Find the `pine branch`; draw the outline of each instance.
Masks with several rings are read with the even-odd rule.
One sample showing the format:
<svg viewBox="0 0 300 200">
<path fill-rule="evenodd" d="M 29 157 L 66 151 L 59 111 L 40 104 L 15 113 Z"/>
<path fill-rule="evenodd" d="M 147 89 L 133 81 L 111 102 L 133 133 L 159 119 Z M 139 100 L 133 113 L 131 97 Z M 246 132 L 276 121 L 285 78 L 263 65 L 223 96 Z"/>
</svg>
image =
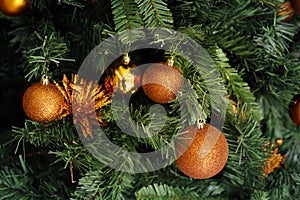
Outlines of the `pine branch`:
<svg viewBox="0 0 300 200">
<path fill-rule="evenodd" d="M 250 88 L 246 82 L 244 82 L 242 78 L 236 70 L 230 66 L 228 58 L 226 56 L 221 49 L 217 48 L 214 49 L 216 50 L 211 49 L 212 55 L 216 55 L 213 58 L 221 73 L 227 87 L 228 93 L 228 95 L 232 98 L 236 98 L 237 101 L 247 103 L 247 108 L 249 108 L 249 111 L 252 112 L 256 119 L 259 121 L 262 119 L 262 114 L 261 109 L 257 103 L 256 99 L 252 92 L 251 92 Z M 212 52 L 215 51 L 214 53 Z"/>
<path fill-rule="evenodd" d="M 66 44 L 64 43 L 62 38 L 58 37 L 53 33 L 52 34 L 48 36 L 48 35 L 43 36 L 36 32 L 35 35 L 37 41 L 36 45 L 39 45 L 31 49 L 24 52 L 27 56 L 28 60 L 28 66 L 26 70 L 27 71 L 28 71 L 25 76 L 29 81 L 33 78 L 38 78 L 45 74 L 48 74 L 49 68 L 53 66 L 59 66 L 60 62 L 63 61 L 75 61 L 72 59 L 68 59 L 64 57 L 66 57 L 69 50 Z"/>
<path fill-rule="evenodd" d="M 215 65 L 219 72 L 222 77 L 222 82 L 225 86 L 227 91 L 227 95 L 231 96 L 236 98 L 238 102 L 247 103 L 248 110 L 256 117 L 258 121 L 262 119 L 261 109 L 258 105 L 255 97 L 251 91 L 249 86 L 243 79 L 239 73 L 229 64 L 229 60 L 226 56 L 224 52 L 220 48 L 216 47 L 210 42 L 206 40 L 207 35 L 206 34 L 201 25 L 179 30 L 191 37 L 201 44 L 204 44 L 208 53 L 209 53 L 212 64 L 209 65 Z M 225 95 L 216 89 L 221 90 L 221 87 L 217 87 L 216 83 L 220 81 L 215 77 L 210 76 L 212 70 L 208 71 L 208 70 L 204 71 L 206 68 L 204 67 L 200 67 L 200 71 L 203 70 L 200 74 L 203 78 L 206 84 L 211 84 L 210 90 L 212 88 L 218 91 L 218 95 L 222 97 Z M 223 102 L 215 102 L 215 105 L 219 105 L 219 108 L 222 104 L 228 104 L 226 100 L 223 100 Z M 195 80 L 194 82 L 200 85 L 204 85 L 201 80 Z M 199 77 L 199 75 L 190 74 L 186 77 Z M 187 69 L 192 72 L 191 68 Z M 212 98 L 212 102 L 216 99 Z"/>
<path fill-rule="evenodd" d="M 107 28 L 105 24 L 101 23 L 97 24 L 93 24 L 88 18 L 81 18 L 79 15 L 76 23 L 72 23 L 77 27 L 85 27 L 89 30 L 87 31 L 83 31 L 82 29 L 76 30 L 72 30 L 70 33 L 70 40 L 72 41 L 71 46 L 72 47 L 76 46 L 76 48 L 72 48 L 72 53 L 76 59 L 77 63 L 82 63 L 82 62 L 91 50 L 97 46 L 100 42 L 104 40 L 103 30 L 104 32 L 105 28 Z"/>
<path fill-rule="evenodd" d="M 272 174 L 271 173 L 267 179 L 267 185 L 266 189 L 271 192 L 270 193 L 270 199 L 286 199 L 290 198 L 291 199 L 295 199 L 295 200 L 300 198 L 299 185 L 299 162 L 298 160 L 292 165 L 286 166 L 286 169 L 279 169 Z"/>
<path fill-rule="evenodd" d="M 190 0 L 175 0 L 175 1 L 171 3 L 170 1 L 169 5 L 171 6 L 172 14 L 174 17 L 174 25 L 175 27 L 179 27 L 188 26 L 195 23 L 196 20 L 200 20 L 197 18 L 202 17 L 202 13 L 200 14 L 196 11 L 201 11 L 196 9 L 199 7 L 197 6 L 204 5 L 204 2 L 201 2 L 201 5 L 199 2 Z"/>
<path fill-rule="evenodd" d="M 72 200 L 85 199 L 89 198 L 90 199 L 127 199 L 132 186 L 132 182 L 134 181 L 134 175 L 118 171 L 105 167 L 99 167 L 98 171 L 93 171 L 89 172 L 82 178 L 80 180 L 75 192 L 72 195 Z"/>
<path fill-rule="evenodd" d="M 142 153 L 144 153 L 162 149 L 161 153 L 163 158 L 167 155 L 174 156 L 174 151 L 172 147 L 161 149 L 166 145 L 170 145 L 169 143 L 177 133 L 180 126 L 179 122 L 180 118 L 172 114 L 168 114 L 169 109 L 165 106 L 167 116 L 163 116 L 158 112 L 149 113 L 149 109 L 150 105 L 146 106 L 142 106 L 140 101 L 136 100 L 136 104 L 130 104 L 129 109 L 126 104 L 120 104 L 120 102 L 115 102 L 114 108 L 118 114 L 115 114 L 113 121 L 111 120 L 110 124 L 102 129 L 112 143 L 122 148 L 111 151 L 111 147 L 107 146 L 106 142 L 89 146 L 89 148 L 101 148 L 98 159 L 102 160 L 104 164 L 108 165 L 112 164 L 111 158 L 123 160 L 124 155 L 127 158 L 122 162 L 122 166 L 114 166 L 118 168 L 122 167 L 129 171 L 137 170 L 141 170 L 140 162 L 144 159 Z M 155 169 L 156 166 L 162 163 L 159 159 L 155 162 L 150 160 L 146 163 L 147 169 L 151 168 Z M 141 154 L 134 157 L 127 155 L 127 152 L 137 152 Z M 95 134 L 100 136 L 96 141 L 101 141 L 101 133 Z M 130 110 L 128 114 L 126 110 Z M 105 155 L 112 155 L 108 157 Z M 117 120 L 120 123 L 116 123 Z"/>
<path fill-rule="evenodd" d="M 79 8 L 83 8 L 84 6 L 82 2 L 81 1 L 73 0 L 58 0 L 58 3 L 59 5 L 64 4 L 71 6 L 78 7 Z"/>
<path fill-rule="evenodd" d="M 228 191 L 232 190 L 232 188 L 226 188 L 232 184 L 236 187 L 243 185 L 250 191 L 240 193 L 241 196 L 246 195 L 263 186 L 262 175 L 262 169 L 264 160 L 267 158 L 267 154 L 264 149 L 266 141 L 261 132 L 260 127 L 256 120 L 253 120 L 253 116 L 247 111 L 246 105 L 244 105 L 240 108 L 241 112 L 236 116 L 232 114 L 233 113 L 228 112 L 227 119 L 224 127 L 223 132 L 228 141 L 230 151 L 228 161 L 226 165 L 224 171 L 224 177 L 228 177 L 224 181 L 224 188 Z M 243 198 L 248 198 L 244 196 Z"/>
<path fill-rule="evenodd" d="M 40 11 L 44 11 L 48 8 L 49 8 L 51 4 L 52 3 L 46 0 L 31 0 L 31 7 L 34 9 L 36 9 Z"/>
<path fill-rule="evenodd" d="M 47 173 L 41 174 L 34 174 L 33 170 L 27 166 L 22 157 L 20 155 L 20 163 L 22 167 L 22 171 L 20 168 L 13 164 L 9 166 L 5 166 L 0 168 L 0 199 L 20 199 L 29 200 L 45 198 L 48 199 L 59 199 L 67 197 L 69 194 L 68 190 L 66 186 L 62 181 L 57 179 L 58 172 L 50 169 Z"/>
<path fill-rule="evenodd" d="M 188 177 L 180 172 L 175 165 L 171 165 L 163 169 L 156 171 L 150 176 L 145 174 L 140 176 L 139 179 L 140 180 L 139 185 L 135 186 L 135 188 L 141 188 L 134 193 L 138 199 L 139 195 L 145 194 L 147 196 L 141 196 L 142 199 L 148 197 L 151 199 L 156 197 L 159 198 L 164 198 L 168 199 L 168 197 L 176 199 L 182 199 L 182 196 L 189 197 L 192 199 L 228 199 L 225 194 L 226 191 L 221 182 L 221 179 L 217 177 L 208 179 L 200 180 L 195 179 Z M 153 191 L 153 185 L 157 185 L 158 188 L 163 187 L 164 194 L 168 194 L 169 196 L 165 195 L 162 197 L 160 197 L 156 191 Z"/>
<path fill-rule="evenodd" d="M 8 34 L 11 38 L 10 40 L 10 44 L 17 48 L 17 52 L 18 52 L 31 48 L 37 39 L 35 33 L 36 32 L 37 32 L 44 35 L 49 34 L 55 32 L 54 24 L 51 20 L 47 20 L 43 17 L 41 21 L 36 19 L 32 16 L 25 16 L 21 18 L 13 18 L 10 20 L 11 24 L 11 29 L 8 33 Z"/>
<path fill-rule="evenodd" d="M 260 191 L 255 191 L 253 195 L 251 195 L 251 200 L 270 200 L 269 194 L 267 192 L 259 190 Z"/>
<path fill-rule="evenodd" d="M 137 200 L 156 200 L 179 199 L 202 199 L 197 194 L 192 192 L 187 189 L 183 190 L 177 187 L 175 188 L 171 186 L 169 186 L 165 184 L 157 185 L 159 184 L 154 184 L 142 188 L 136 192 L 135 191 L 135 196 Z"/>
<path fill-rule="evenodd" d="M 282 57 L 284 52 L 288 52 L 289 50 L 289 45 L 292 41 L 297 29 L 294 25 L 285 23 L 281 23 L 279 22 L 272 26 L 266 26 L 268 27 L 263 26 L 261 30 L 262 33 L 259 33 L 255 36 L 254 36 L 253 40 L 256 44 L 257 48 L 266 51 L 264 52 L 270 55 L 270 56 L 281 57 Z"/>
<path fill-rule="evenodd" d="M 20 144 L 22 140 L 28 142 L 31 144 L 38 147 L 45 147 L 54 148 L 62 147 L 64 143 L 75 141 L 78 137 L 74 129 L 73 124 L 69 119 L 64 118 L 64 119 L 50 123 L 47 125 L 35 122 L 28 120 L 25 121 L 24 128 L 14 127 L 12 131 L 14 138 L 11 142 L 16 141 Z M 16 150 L 19 149 L 17 145 Z"/>
<path fill-rule="evenodd" d="M 180 92 L 178 96 L 178 101 L 175 101 L 171 108 L 176 111 L 181 110 L 180 114 L 183 118 L 187 120 L 186 125 L 187 126 L 195 124 L 200 118 L 204 121 L 202 122 L 205 123 L 208 117 L 211 112 L 211 98 L 209 94 L 208 95 L 208 90 L 205 78 L 207 76 L 200 72 L 200 70 L 196 67 L 192 65 L 192 63 L 185 59 L 180 56 L 176 56 L 174 60 L 174 64 L 182 73 L 184 77 L 186 77 L 187 82 L 184 88 Z M 217 82 L 219 80 L 213 80 Z M 191 88 L 186 85 L 188 84 Z"/>
<path fill-rule="evenodd" d="M 0 189 L 1 187 L 0 194 L 0 199 L 34 199 L 39 197 L 36 193 L 35 189 L 32 186 L 33 180 L 29 177 L 23 172 L 16 169 L 12 169 L 8 167 L 4 167 L 0 172 Z"/>
<path fill-rule="evenodd" d="M 112 0 L 111 5 L 112 3 L 112 13 L 114 17 L 115 31 L 121 34 L 119 36 L 123 44 L 130 44 L 134 42 L 139 39 L 139 38 L 144 36 L 144 34 L 141 30 L 137 29 L 143 27 L 143 22 L 140 16 L 139 11 L 137 5 L 134 1 L 130 0 Z"/>
<path fill-rule="evenodd" d="M 173 21 L 172 14 L 167 4 L 162 0 L 135 0 L 135 1 L 138 5 L 139 10 L 141 14 L 144 24 L 145 27 L 153 27 L 166 28 L 170 28 L 170 30 L 173 26 Z"/>
<path fill-rule="evenodd" d="M 64 168 L 69 168 L 71 163 L 72 167 L 73 167 L 78 170 L 82 173 L 85 173 L 90 170 L 94 168 L 98 165 L 99 165 L 99 162 L 95 160 L 82 143 L 76 142 L 75 141 L 71 143 L 65 143 L 64 146 L 64 150 L 62 151 L 60 150 L 62 149 L 49 151 L 49 154 L 54 154 L 57 158 L 53 163 L 53 164 L 61 162 L 65 163 Z"/>
<path fill-rule="evenodd" d="M 291 75 L 294 76 L 293 69 L 294 66 L 292 57 L 287 59 L 288 46 L 298 30 L 294 24 L 277 22 L 275 14 L 277 7 L 270 5 L 256 6 L 249 1 L 246 1 L 245 5 L 239 6 L 235 9 L 231 6 L 225 9 L 227 11 L 222 10 L 222 13 L 218 11 L 211 16 L 214 22 L 210 29 L 212 42 L 216 42 L 226 53 L 229 59 L 230 65 L 235 67 L 242 74 L 245 81 L 249 83 L 256 96 L 270 94 L 274 95 L 268 99 L 278 98 L 281 86 L 285 84 L 284 91 L 289 91 L 286 87 L 290 80 L 283 80 L 281 76 L 287 74 L 291 70 Z M 286 97 L 289 95 L 281 95 L 281 97 Z M 295 83 L 294 86 L 299 84 Z"/>
<path fill-rule="evenodd" d="M 124 30 L 130 31 L 137 28 L 141 28 L 143 25 L 142 21 L 139 15 L 137 5 L 134 1 L 128 0 L 112 0 L 111 3 L 112 9 L 112 13 L 114 16 L 115 30 L 120 33 L 121 32 L 126 31 Z"/>
</svg>

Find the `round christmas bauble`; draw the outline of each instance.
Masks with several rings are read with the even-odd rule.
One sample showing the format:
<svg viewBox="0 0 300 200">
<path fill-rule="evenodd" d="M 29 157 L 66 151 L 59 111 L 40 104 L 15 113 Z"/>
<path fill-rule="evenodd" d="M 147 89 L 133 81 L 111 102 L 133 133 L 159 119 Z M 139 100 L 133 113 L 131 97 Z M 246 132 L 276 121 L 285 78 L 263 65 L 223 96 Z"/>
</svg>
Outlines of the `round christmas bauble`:
<svg viewBox="0 0 300 200">
<path fill-rule="evenodd" d="M 300 0 L 291 0 L 291 3 L 294 10 L 297 15 L 300 16 Z"/>
<path fill-rule="evenodd" d="M 64 98 L 62 94 L 58 88 L 53 84 L 49 82 L 47 78 L 46 79 L 42 78 L 41 82 L 31 85 L 24 93 L 22 103 L 25 114 L 32 120 L 37 122 L 41 122 L 41 123 L 53 121 L 59 117 L 63 110 L 64 104 Z"/>
<path fill-rule="evenodd" d="M 294 14 L 294 10 L 290 2 L 284 2 L 284 3 L 280 5 L 280 10 L 279 8 L 278 14 L 279 18 L 281 16 L 285 16 L 281 21 L 287 22 L 287 21 L 291 20 Z"/>
<path fill-rule="evenodd" d="M 277 146 L 282 146 L 284 142 L 284 139 L 282 138 L 276 138 L 275 143 Z"/>
<path fill-rule="evenodd" d="M 23 13 L 27 9 L 28 3 L 26 0 L 0 0 L 0 11 L 6 14 L 7 15 L 13 16 L 17 16 Z"/>
<path fill-rule="evenodd" d="M 134 93 L 137 89 L 139 86 L 141 82 L 141 73 L 139 69 L 140 68 L 133 68 L 136 66 L 122 66 L 123 65 L 120 66 L 114 70 L 114 72 L 112 76 L 107 76 L 105 79 L 105 85 L 107 90 L 112 93 L 114 90 L 120 91 L 124 93 L 128 93 L 129 92 Z"/>
<path fill-rule="evenodd" d="M 129 53 L 125 53 L 122 58 L 121 64 L 116 67 L 112 67 L 110 70 L 110 75 L 106 76 L 104 81 L 106 89 L 111 93 L 115 91 L 120 91 L 123 93 L 133 93 L 137 90 L 141 83 L 141 72 L 140 68 L 136 67 L 136 65 L 130 62 L 131 60 L 128 54 Z"/>
<path fill-rule="evenodd" d="M 217 174 L 222 170 L 226 163 L 228 158 L 228 144 L 226 139 L 222 132 L 213 126 L 207 124 L 201 129 L 199 129 L 195 126 L 191 126 L 184 130 L 187 132 L 180 136 L 175 143 L 175 148 L 177 152 L 181 152 L 182 154 L 176 161 L 177 167 L 186 175 L 193 178 L 198 179 L 206 179 L 212 177 Z"/>
<path fill-rule="evenodd" d="M 169 66 L 168 64 L 162 63 L 155 63 L 148 67 L 144 73 L 142 79 L 142 87 L 144 91 L 145 94 L 152 100 L 157 103 L 165 104 L 172 100 L 176 99 L 177 94 L 179 90 L 183 88 L 184 82 L 184 78 L 183 76 L 178 70 L 175 66 Z"/>
<path fill-rule="evenodd" d="M 289 113 L 290 116 L 292 120 L 295 124 L 300 125 L 300 98 L 299 98 L 293 102 L 290 108 Z"/>
</svg>

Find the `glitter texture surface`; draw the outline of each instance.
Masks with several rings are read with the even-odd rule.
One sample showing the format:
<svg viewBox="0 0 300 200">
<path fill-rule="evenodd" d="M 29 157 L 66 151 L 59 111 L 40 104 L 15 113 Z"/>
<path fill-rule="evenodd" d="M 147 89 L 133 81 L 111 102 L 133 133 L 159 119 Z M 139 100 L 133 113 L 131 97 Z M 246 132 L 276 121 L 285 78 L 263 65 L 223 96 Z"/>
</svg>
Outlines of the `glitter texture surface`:
<svg viewBox="0 0 300 200">
<path fill-rule="evenodd" d="M 226 139 L 224 135 L 218 129 L 214 127 L 209 125 L 205 125 L 203 129 L 196 130 L 196 127 L 191 126 L 186 129 L 188 132 L 180 136 L 180 140 L 175 144 L 176 151 L 183 153 L 176 161 L 177 167 L 185 174 L 190 177 L 197 179 L 204 179 L 209 178 L 217 174 L 222 170 L 226 163 L 228 158 L 228 144 Z M 192 142 L 185 152 L 181 152 L 185 145 L 189 145 L 189 142 Z"/>
<path fill-rule="evenodd" d="M 47 121 L 49 122 L 54 120 L 58 118 L 63 110 L 64 102 L 64 98 L 58 88 L 53 84 L 49 83 L 48 85 L 44 85 L 40 83 L 35 83 L 28 88 L 24 93 L 22 103 L 25 114 L 32 120 L 34 121 L 43 123 Z"/>
</svg>

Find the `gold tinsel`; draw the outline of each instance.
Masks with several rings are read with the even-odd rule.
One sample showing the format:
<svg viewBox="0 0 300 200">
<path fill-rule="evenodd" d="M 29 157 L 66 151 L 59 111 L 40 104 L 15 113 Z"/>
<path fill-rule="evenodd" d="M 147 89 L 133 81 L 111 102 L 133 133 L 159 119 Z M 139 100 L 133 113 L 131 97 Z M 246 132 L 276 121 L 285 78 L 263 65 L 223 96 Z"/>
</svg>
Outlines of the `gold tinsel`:
<svg viewBox="0 0 300 200">
<path fill-rule="evenodd" d="M 278 154 L 279 148 L 279 147 L 276 147 L 274 150 L 274 144 L 272 144 L 271 147 L 272 148 L 271 152 L 271 156 L 264 161 L 263 173 L 261 173 L 265 176 L 266 176 L 271 173 L 277 168 L 281 168 L 283 163 L 285 162 L 286 158 L 286 156 L 279 153 Z M 276 140 L 275 144 L 278 146 L 282 145 L 283 143 L 283 141 L 281 141 L 278 145 L 278 140 Z M 266 147 L 270 145 L 270 144 L 269 140 L 265 146 L 267 146 Z"/>
<path fill-rule="evenodd" d="M 231 107 L 232 108 L 231 111 L 233 113 L 235 121 L 236 120 L 241 120 L 242 122 L 246 122 L 248 115 L 247 117 L 246 107 L 242 107 L 238 101 L 237 99 L 236 101 L 236 97 L 235 97 L 228 95 L 225 97 L 229 100 L 229 104 Z"/>
<path fill-rule="evenodd" d="M 56 85 L 64 97 L 66 102 L 64 108 L 64 110 L 60 118 L 66 117 L 68 115 L 72 114 L 72 103 L 75 102 L 81 106 L 77 106 L 76 115 L 73 119 L 73 122 L 75 125 L 78 124 L 85 138 L 89 136 L 93 137 L 92 129 L 92 125 L 104 125 L 106 124 L 97 113 L 96 118 L 94 116 L 95 111 L 96 111 L 108 104 L 111 103 L 111 95 L 96 82 L 98 81 L 92 81 L 88 82 L 83 79 L 78 79 L 78 75 L 72 75 L 71 82 L 65 74 L 62 81 L 63 87 L 59 85 L 59 84 L 55 82 Z"/>
</svg>

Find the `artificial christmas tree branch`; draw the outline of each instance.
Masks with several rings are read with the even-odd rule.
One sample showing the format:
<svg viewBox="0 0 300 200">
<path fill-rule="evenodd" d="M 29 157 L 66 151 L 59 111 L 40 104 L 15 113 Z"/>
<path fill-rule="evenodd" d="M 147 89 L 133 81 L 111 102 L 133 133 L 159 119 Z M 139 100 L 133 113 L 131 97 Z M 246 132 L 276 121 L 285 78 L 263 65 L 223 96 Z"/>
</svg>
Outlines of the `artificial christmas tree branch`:
<svg viewBox="0 0 300 200">
<path fill-rule="evenodd" d="M 31 0 L 23 15 L 9 16 L 0 12 L 0 48 L 1 53 L 0 78 L 13 81 L 15 77 L 27 77 L 23 80 L 35 82 L 47 73 L 59 84 L 62 76 L 76 74 L 86 57 L 94 47 L 116 33 L 120 34 L 120 40 L 107 44 L 99 54 L 108 56 L 117 55 L 121 58 L 123 53 L 129 53 L 131 59 L 137 66 L 147 63 L 165 62 L 170 55 L 174 56 L 174 64 L 196 95 L 190 95 L 190 89 L 185 87 L 177 95 L 176 99 L 162 105 L 166 112 L 165 116 L 161 113 L 149 112 L 154 103 L 141 88 L 135 90 L 126 108 L 121 102 L 101 107 L 97 112 L 97 117 L 108 124 L 101 129 L 110 141 L 122 149 L 115 152 L 100 147 L 103 154 L 97 157 L 91 155 L 87 148 L 98 148 L 97 144 L 86 144 L 77 133 L 76 125 L 80 124 L 80 118 L 74 125 L 72 115 L 45 124 L 27 120 L 22 121 L 23 126 L 14 125 L 9 133 L 2 131 L 0 124 L 0 141 L 7 144 L 0 147 L 0 177 L 0 198 L 25 199 L 155 199 L 179 198 L 216 199 L 296 199 L 300 197 L 299 188 L 299 127 L 291 121 L 289 114 L 289 105 L 294 95 L 299 94 L 299 18 L 296 13 L 288 21 L 282 21 L 285 16 L 280 16 L 282 1 L 252 0 L 216 1 L 149 0 L 145 1 L 111 0 L 61 0 L 57 1 Z M 134 159 L 120 156 L 123 150 L 127 152 L 145 153 L 158 150 L 182 134 L 182 128 L 196 123 L 200 118 L 208 125 L 214 116 L 225 120 L 221 130 L 228 143 L 229 151 L 227 163 L 220 173 L 209 179 L 199 180 L 187 176 L 180 171 L 174 162 L 158 170 L 142 173 L 131 173 L 119 171 L 124 165 L 129 171 L 136 168 Z M 130 47 L 141 38 L 141 31 L 135 28 L 151 28 L 169 28 L 184 34 L 202 46 L 205 51 L 199 49 L 192 49 L 198 53 L 184 52 L 182 48 L 186 41 L 176 35 L 154 38 L 160 45 L 173 44 L 166 51 L 149 49 L 131 51 Z M 47 152 L 36 156 L 41 157 L 45 156 L 51 160 L 41 167 L 35 167 L 39 164 L 38 158 L 28 157 L 20 163 L 18 159 L 10 159 L 35 152 Z M 91 74 L 104 74 L 98 84 L 103 84 L 106 74 L 106 59 L 98 59 Z M 274 153 L 286 158 L 284 162 L 266 165 L 268 160 L 274 161 Z M 277 138 L 282 138 L 283 144 L 275 151 L 265 143 L 274 144 Z M 109 167 L 114 157 L 124 159 L 121 166 Z M 129 127 L 131 135 L 126 133 L 115 120 L 121 121 L 125 127 Z M 129 117 L 125 115 L 114 116 L 113 111 L 121 113 L 129 112 Z M 171 155 L 175 149 L 168 149 L 161 154 Z M 95 138 L 103 133 L 97 129 L 93 133 Z M 110 68 L 118 68 L 117 62 L 110 64 Z M 10 142 L 4 141 L 2 134 L 9 138 Z M 154 168 L 156 163 L 149 162 L 149 167 Z M 182 107 L 181 101 L 186 101 L 186 107 Z M 166 75 L 157 73 L 157 78 Z M 206 51 L 210 60 L 204 57 Z M 84 62 L 93 66 L 94 62 Z M 267 173 L 263 172 L 266 168 L 270 169 Z M 35 151 L 29 150 L 34 145 Z M 158 130 L 155 135 L 152 130 Z M 131 34 L 126 36 L 128 30 Z"/>
</svg>

